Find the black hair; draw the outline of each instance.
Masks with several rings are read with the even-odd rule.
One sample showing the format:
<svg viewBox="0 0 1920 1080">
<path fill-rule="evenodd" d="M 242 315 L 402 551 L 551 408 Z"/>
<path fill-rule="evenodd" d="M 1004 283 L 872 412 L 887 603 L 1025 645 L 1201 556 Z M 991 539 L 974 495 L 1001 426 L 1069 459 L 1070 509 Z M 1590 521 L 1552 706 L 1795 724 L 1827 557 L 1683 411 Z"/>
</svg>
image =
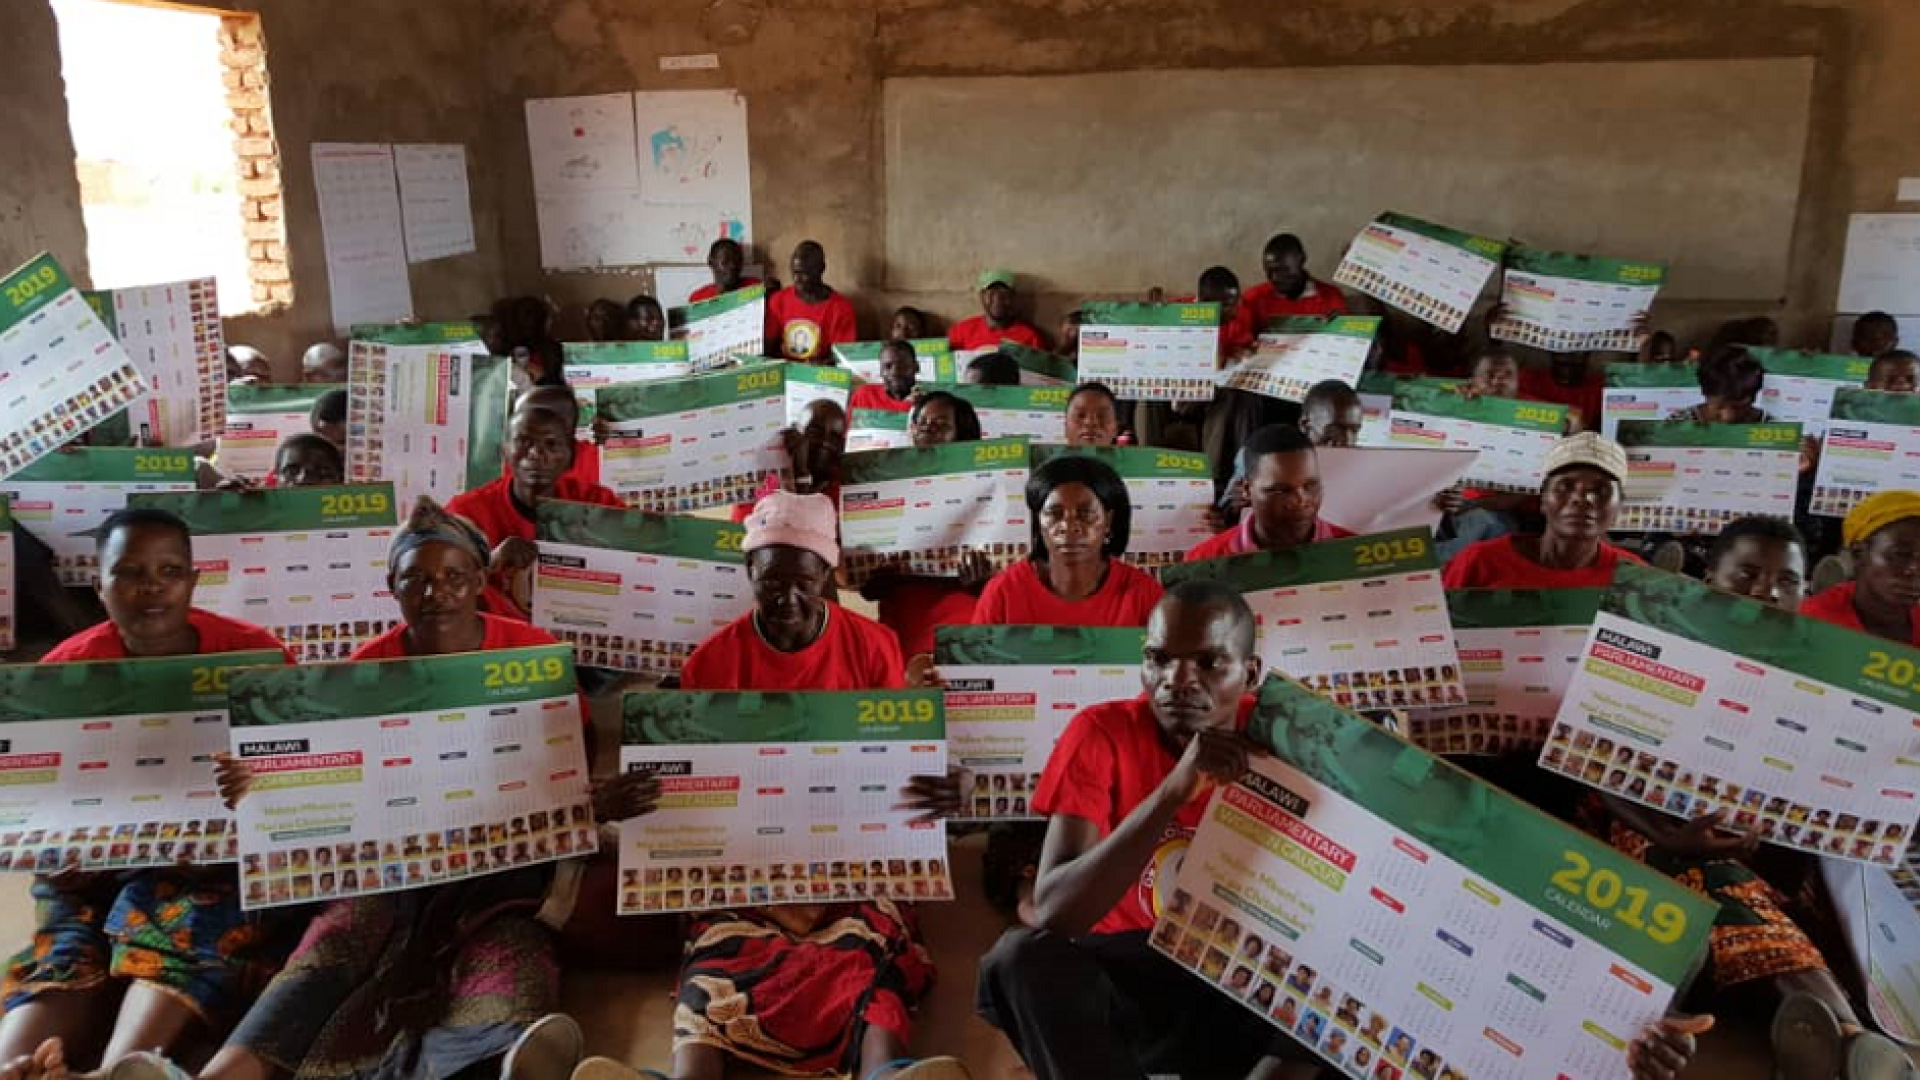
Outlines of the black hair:
<svg viewBox="0 0 1920 1080">
<path fill-rule="evenodd" d="M 1306 253 L 1303 242 L 1297 235 L 1290 233 L 1282 233 L 1269 238 L 1263 250 L 1263 254 L 1275 254 L 1298 253 L 1304 258 Z"/>
<path fill-rule="evenodd" d="M 1327 379 L 1316 383 L 1308 389 L 1301 406 L 1303 413 L 1312 409 L 1315 404 L 1345 398 L 1352 398 L 1357 401 L 1358 395 L 1354 387 L 1341 380 L 1335 379 Z"/>
<path fill-rule="evenodd" d="M 342 423 L 346 421 L 349 401 L 348 392 L 343 389 L 333 389 L 325 392 L 317 397 L 310 411 L 310 422 L 323 423 Z"/>
<path fill-rule="evenodd" d="M 736 240 L 726 237 L 722 237 L 715 240 L 710 244 L 708 257 L 711 258 L 725 247 L 731 247 L 744 253 L 744 249 Z"/>
<path fill-rule="evenodd" d="M 276 449 L 274 458 L 277 469 L 281 457 L 291 450 L 304 449 L 313 450 L 330 456 L 336 468 L 344 472 L 344 458 L 338 446 L 321 436 L 309 432 L 291 435 L 281 441 Z"/>
<path fill-rule="evenodd" d="M 1869 366 L 1869 378 L 1875 368 L 1884 363 L 1902 362 L 1920 364 L 1920 355 L 1906 349 L 1892 349 L 1874 357 Z"/>
<path fill-rule="evenodd" d="M 1067 403 L 1070 409 L 1074 399 L 1084 394 L 1093 394 L 1103 396 L 1118 410 L 1118 399 L 1114 392 L 1105 383 L 1098 381 L 1089 381 L 1077 385 L 1070 394 Z"/>
<path fill-rule="evenodd" d="M 1894 316 L 1885 311 L 1877 310 L 1859 316 L 1854 325 L 1854 333 L 1858 332 L 1860 328 L 1871 324 L 1883 326 L 1894 329 L 1897 333 L 1898 323 Z"/>
<path fill-rule="evenodd" d="M 981 385 L 1019 385 L 1021 370 L 1017 361 L 1006 352 L 994 351 L 973 358 L 966 366 L 967 372 L 978 372 Z"/>
<path fill-rule="evenodd" d="M 1213 290 L 1240 289 L 1240 282 L 1236 274 L 1228 267 L 1215 265 L 1202 272 L 1198 281 L 1198 290 L 1202 292 Z"/>
<path fill-rule="evenodd" d="M 113 511 L 92 531 L 96 544 L 96 553 L 101 552 L 116 533 L 142 528 L 164 529 L 176 533 L 191 556 L 191 531 L 184 520 L 170 511 L 149 507 L 129 507 Z"/>
<path fill-rule="evenodd" d="M 1090 457 L 1068 454 L 1052 458 L 1031 471 L 1025 490 L 1025 500 L 1030 513 L 1031 527 L 1031 559 L 1044 559 L 1045 548 L 1043 536 L 1042 510 L 1049 496 L 1059 487 L 1069 483 L 1085 484 L 1108 513 L 1111 524 L 1102 553 L 1111 558 L 1125 554 L 1130 536 L 1131 500 L 1127 487 L 1112 467 L 1101 461 Z"/>
<path fill-rule="evenodd" d="M 909 415 L 909 424 L 913 423 L 925 407 L 935 401 L 946 401 L 954 412 L 955 442 L 967 442 L 978 441 L 983 437 L 977 411 L 970 402 L 950 392 L 937 390 L 920 395 L 915 401 Z"/>
<path fill-rule="evenodd" d="M 1273 424 L 1258 429 L 1249 436 L 1241 448 L 1251 471 L 1262 458 L 1277 454 L 1300 452 L 1315 453 L 1315 447 L 1309 436 L 1296 425 Z"/>
<path fill-rule="evenodd" d="M 910 340 L 903 338 L 889 338 L 882 343 L 881 352 L 883 356 L 888 350 L 903 351 L 907 357 L 917 361 L 917 354 Z"/>
<path fill-rule="evenodd" d="M 805 251 L 818 252 L 824 261 L 825 254 L 824 246 L 815 240 L 809 239 L 797 243 L 792 254 L 796 256 Z"/>
<path fill-rule="evenodd" d="M 1710 546 L 1705 558 L 1706 571 L 1711 574 L 1721 559 L 1725 557 L 1739 540 L 1747 537 L 1799 546 L 1804 556 L 1807 551 L 1806 541 L 1797 528 L 1785 519 L 1755 515 L 1736 519 L 1723 527 Z"/>
<path fill-rule="evenodd" d="M 1197 577 L 1184 579 L 1168 587 L 1155 606 L 1156 611 L 1173 603 L 1226 612 L 1232 623 L 1231 642 L 1237 658 L 1243 660 L 1255 655 L 1256 621 L 1254 613 L 1242 594 L 1219 578 Z"/>
<path fill-rule="evenodd" d="M 642 309 L 646 307 L 651 307 L 665 313 L 665 309 L 655 297 L 647 294 L 637 294 L 630 299 L 624 308 L 629 318 L 638 318 Z"/>
<path fill-rule="evenodd" d="M 1726 401 L 1751 401 L 1757 398 L 1764 382 L 1765 372 L 1764 365 L 1740 344 L 1724 344 L 1713 351 L 1698 366 L 1697 379 L 1704 398 Z"/>
</svg>

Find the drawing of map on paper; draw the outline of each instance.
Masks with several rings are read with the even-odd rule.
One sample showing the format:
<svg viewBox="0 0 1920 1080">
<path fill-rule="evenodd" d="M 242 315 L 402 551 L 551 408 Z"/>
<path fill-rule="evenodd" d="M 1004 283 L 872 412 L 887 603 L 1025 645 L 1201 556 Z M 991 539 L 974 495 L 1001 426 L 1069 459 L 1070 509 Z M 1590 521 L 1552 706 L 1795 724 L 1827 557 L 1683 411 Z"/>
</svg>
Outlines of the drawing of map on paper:
<svg viewBox="0 0 1920 1080">
<path fill-rule="evenodd" d="M 682 262 L 703 260 L 711 242 L 724 237 L 746 243 L 751 233 L 751 186 L 745 99 L 733 90 L 644 92 L 633 95 L 637 137 L 643 165 L 638 182 L 642 196 L 644 245 L 649 261 Z"/>
<path fill-rule="evenodd" d="M 641 230 L 641 186 L 632 94 L 611 94 L 580 97 L 528 100 L 525 104 L 543 267 L 559 269 L 628 265 L 647 261 Z"/>
</svg>

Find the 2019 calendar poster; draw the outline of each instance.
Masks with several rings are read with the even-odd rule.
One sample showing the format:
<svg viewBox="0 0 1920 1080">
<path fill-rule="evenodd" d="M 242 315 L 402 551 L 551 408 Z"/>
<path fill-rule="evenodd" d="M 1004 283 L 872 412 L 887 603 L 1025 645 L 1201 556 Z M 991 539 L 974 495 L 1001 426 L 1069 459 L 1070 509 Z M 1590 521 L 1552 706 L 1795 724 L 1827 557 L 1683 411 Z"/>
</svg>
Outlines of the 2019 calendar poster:
<svg viewBox="0 0 1920 1080">
<path fill-rule="evenodd" d="M 0 280 L 0 380 L 10 391 L 0 402 L 0 478 L 9 477 L 127 408 L 151 389 L 137 365 L 92 308 L 56 260 L 44 252 Z"/>
</svg>

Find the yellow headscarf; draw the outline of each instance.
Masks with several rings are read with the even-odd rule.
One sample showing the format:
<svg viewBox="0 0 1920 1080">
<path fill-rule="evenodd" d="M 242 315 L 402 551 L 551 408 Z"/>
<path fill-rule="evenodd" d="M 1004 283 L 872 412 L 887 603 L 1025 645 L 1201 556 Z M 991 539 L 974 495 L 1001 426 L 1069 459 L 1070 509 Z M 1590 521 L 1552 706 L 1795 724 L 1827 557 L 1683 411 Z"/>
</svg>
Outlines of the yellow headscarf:
<svg viewBox="0 0 1920 1080">
<path fill-rule="evenodd" d="M 1851 547 L 1864 542 L 1881 529 L 1903 519 L 1920 516 L 1920 492 L 1908 490 L 1880 491 L 1859 503 L 1845 517 L 1842 528 L 1842 541 L 1845 546 Z"/>
</svg>

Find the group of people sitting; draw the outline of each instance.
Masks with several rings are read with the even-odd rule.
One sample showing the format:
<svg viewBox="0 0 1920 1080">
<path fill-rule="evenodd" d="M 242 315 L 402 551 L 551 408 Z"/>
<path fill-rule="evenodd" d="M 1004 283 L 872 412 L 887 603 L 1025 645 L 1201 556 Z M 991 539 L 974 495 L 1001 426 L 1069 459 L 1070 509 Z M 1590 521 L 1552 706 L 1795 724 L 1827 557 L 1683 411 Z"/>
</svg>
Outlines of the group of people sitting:
<svg viewBox="0 0 1920 1080">
<path fill-rule="evenodd" d="M 518 1080 L 719 1079 L 734 1060 L 797 1076 L 852 1074 L 865 1080 L 953 1080 L 969 1075 L 958 1059 L 912 1053 L 912 1017 L 935 977 L 913 905 L 884 898 L 613 920 L 613 872 L 605 861 L 579 859 L 444 884 L 262 912 L 243 912 L 230 866 L 36 877 L 37 930 L 6 971 L 0 1080 L 50 1080 L 95 1067 L 119 1080 L 442 1077 L 493 1071 Z M 843 607 L 838 507 L 849 410 L 824 399 L 808 404 L 784 439 L 793 469 L 740 509 L 752 608 L 687 658 L 678 685 L 706 690 L 861 690 L 942 685 L 931 656 L 934 627 L 959 623 L 1145 628 L 1140 696 L 1088 707 L 1067 726 L 1031 798 L 1045 825 L 994 829 L 987 846 L 988 886 L 1012 925 L 978 968 L 977 1006 L 1041 1080 L 1104 1080 L 1172 1073 L 1188 1077 L 1311 1077 L 1323 1071 L 1311 1047 L 1187 974 L 1147 944 L 1166 886 L 1157 854 L 1195 832 L 1213 789 L 1239 778 L 1258 748 L 1243 731 L 1263 669 L 1246 600 L 1213 581 L 1163 585 L 1128 561 L 1132 507 L 1121 478 L 1097 456 L 1061 454 L 1033 469 L 1024 496 L 1033 526 L 1028 556 L 998 571 L 974 554 L 950 578 L 883 574 L 860 586 L 877 618 Z M 1734 1011 L 1769 1002 L 1777 1075 L 1794 1080 L 1911 1077 L 1901 1048 L 1867 1027 L 1825 945 L 1831 929 L 1809 861 L 1783 858 L 1717 814 L 1683 821 L 1566 783 L 1521 756 L 1468 761 L 1480 774 L 1720 903 L 1705 980 L 1689 1004 Z M 348 663 L 554 643 L 527 619 L 537 506 L 548 499 L 619 506 L 583 458 L 579 411 L 539 317 L 509 300 L 489 327 L 489 345 L 538 369 L 510 412 L 503 475 L 440 506 L 423 499 L 395 534 L 385 573 L 403 624 L 360 648 Z M 1073 388 L 1059 439 L 1071 449 L 1185 432 L 1213 453 L 1218 487 L 1194 560 L 1297 548 L 1346 535 L 1323 517 L 1319 448 L 1353 446 L 1365 420 L 1354 387 L 1329 381 L 1296 406 L 1229 391 L 1190 416 L 1089 383 Z M 1580 419 L 1545 459 L 1537 493 L 1504 500 L 1447 498 L 1448 588 L 1552 589 L 1602 586 L 1638 553 L 1611 540 L 1628 468 L 1620 446 L 1596 433 L 1599 386 L 1584 357 L 1521 372 L 1511 351 L 1491 345 L 1461 369 L 1463 393 L 1567 399 Z M 1787 521 L 1747 518 L 1702 538 L 1698 572 L 1711 586 L 1902 643 L 1920 643 L 1920 493 L 1881 492 L 1852 511 L 1825 552 Z M 116 512 L 97 532 L 104 622 L 55 646 L 42 663 L 285 649 L 262 629 L 194 607 L 193 541 L 182 521 L 157 510 Z M 630 940 L 666 942 L 680 957 L 672 1062 L 631 1065 L 585 1057 L 585 1034 L 557 1009 L 562 956 L 619 953 Z M 1226 271 L 1202 276 L 1198 296 L 1223 303 L 1222 356 L 1231 359 L 1271 317 L 1344 311 L 1344 294 L 1307 274 L 1299 241 L 1277 236 L 1262 255 L 1266 280 L 1244 292 Z M 858 387 L 850 406 L 905 412 L 915 448 L 980 439 L 980 420 L 964 397 L 918 384 L 911 310 L 893 323 L 877 383 Z M 768 348 L 788 360 L 823 362 L 854 333 L 852 306 L 824 284 L 824 254 L 803 243 L 768 306 Z M 975 378 L 1007 380 L 997 343 L 1046 344 L 1016 317 L 1012 276 L 994 270 L 981 278 L 982 315 L 953 326 L 954 347 L 981 348 Z M 1714 343 L 1699 366 L 1703 423 L 1747 419 L 1758 389 L 1742 339 Z M 1712 1018 L 1678 1013 L 1640 1032 L 1625 1054 L 1639 1080 L 1680 1076 Z M 315 409 L 315 432 L 281 446 L 274 482 L 307 486 L 341 481 L 339 418 Z M 594 816 L 609 824 L 653 812 L 662 797 L 659 781 L 638 772 L 594 783 Z M 958 771 L 913 779 L 900 804 L 930 821 L 958 815 L 968 779 Z M 664 314 L 639 302 L 589 311 L 596 335 L 664 335 Z M 1879 337 L 1874 381 L 1885 389 L 1914 390 L 1914 359 Z M 1376 366 L 1402 373 L 1423 362 L 1421 342 L 1395 328 L 1377 345 Z M 718 242 L 711 258 L 715 295 L 744 286 L 739 246 Z M 253 779 L 243 763 L 222 756 L 214 772 L 230 805 L 245 799 Z M 1834 554 L 1845 580 L 1810 594 L 1812 564 Z M 310 369 L 339 376 L 323 351 Z"/>
</svg>

